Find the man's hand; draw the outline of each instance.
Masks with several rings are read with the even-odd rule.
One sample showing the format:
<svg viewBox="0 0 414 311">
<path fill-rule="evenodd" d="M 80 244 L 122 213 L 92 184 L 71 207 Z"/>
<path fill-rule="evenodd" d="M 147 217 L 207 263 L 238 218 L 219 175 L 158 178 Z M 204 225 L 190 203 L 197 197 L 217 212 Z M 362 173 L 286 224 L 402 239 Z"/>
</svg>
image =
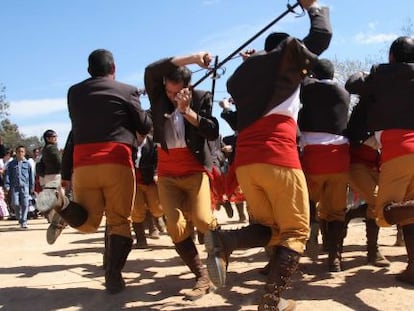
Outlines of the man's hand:
<svg viewBox="0 0 414 311">
<path fill-rule="evenodd" d="M 195 59 L 195 63 L 199 65 L 200 67 L 205 68 L 209 68 L 212 58 L 212 55 L 208 52 L 199 52 L 194 55 Z"/>
<path fill-rule="evenodd" d="M 244 62 L 247 58 L 248 58 L 255 53 L 256 53 L 256 50 L 254 49 L 249 49 L 239 53 L 240 57 L 241 56 Z"/>
<path fill-rule="evenodd" d="M 178 110 L 182 113 L 185 114 L 188 112 L 190 105 L 192 97 L 192 93 L 189 88 L 184 88 L 179 92 L 178 92 L 175 98 L 175 102 L 176 100 Z"/>
</svg>

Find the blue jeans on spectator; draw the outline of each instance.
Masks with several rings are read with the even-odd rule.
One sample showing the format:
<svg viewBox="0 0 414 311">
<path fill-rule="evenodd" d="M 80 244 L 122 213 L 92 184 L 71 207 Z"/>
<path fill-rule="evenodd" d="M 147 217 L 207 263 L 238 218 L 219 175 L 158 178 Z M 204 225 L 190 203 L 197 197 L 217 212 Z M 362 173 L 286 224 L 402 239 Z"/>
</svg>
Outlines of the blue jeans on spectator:
<svg viewBox="0 0 414 311">
<path fill-rule="evenodd" d="M 27 226 L 27 219 L 29 203 L 30 196 L 28 187 L 18 187 L 16 188 L 12 188 L 11 191 L 11 203 L 15 211 L 15 214 L 18 221 L 22 228 Z"/>
</svg>

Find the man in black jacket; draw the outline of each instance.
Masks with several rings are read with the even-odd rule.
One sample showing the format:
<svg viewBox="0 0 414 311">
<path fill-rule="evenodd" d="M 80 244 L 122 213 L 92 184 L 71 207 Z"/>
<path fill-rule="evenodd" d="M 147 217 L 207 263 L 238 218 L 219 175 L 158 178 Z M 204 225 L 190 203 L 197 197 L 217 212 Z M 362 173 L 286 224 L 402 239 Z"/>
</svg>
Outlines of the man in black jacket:
<svg viewBox="0 0 414 311">
<path fill-rule="evenodd" d="M 105 247 L 106 260 L 105 271 L 105 288 L 110 293 L 118 293 L 126 287 L 121 273 L 131 249 L 132 245 L 130 222 L 130 216 L 135 190 L 134 166 L 132 162 L 133 147 L 136 143 L 136 132 L 145 135 L 150 131 L 152 124 L 151 119 L 141 107 L 137 88 L 115 80 L 115 62 L 111 52 L 100 48 L 90 54 L 88 60 L 88 71 L 91 77 L 71 87 L 68 92 L 68 107 L 72 128 L 66 143 L 62 163 L 62 182 L 67 185 L 72 184 L 74 201 L 71 201 L 57 188 L 58 200 L 49 201 L 49 205 L 57 211 L 69 225 L 85 233 L 97 231 L 105 212 L 106 219 L 108 242 Z M 48 205 L 46 198 L 43 205 Z"/>
<path fill-rule="evenodd" d="M 306 77 L 302 83 L 300 99 L 303 105 L 298 118 L 298 125 L 301 133 L 300 142 L 303 149 L 301 161 L 307 182 L 311 204 L 317 207 L 320 222 L 326 230 L 325 236 L 328 248 L 328 268 L 330 272 L 338 272 L 342 270 L 342 261 L 341 256 L 343 240 L 343 232 L 347 199 L 347 192 L 349 175 L 349 142 L 345 134 L 347 123 L 350 98 L 349 94 L 334 78 L 334 65 L 327 59 L 320 59 L 313 68 L 313 77 Z M 307 246 L 312 245 L 313 235 Z"/>
<path fill-rule="evenodd" d="M 219 136 L 218 121 L 212 115 L 211 93 L 192 89 L 190 85 L 191 73 L 185 65 L 194 64 L 207 68 L 211 60 L 211 55 L 205 51 L 187 56 L 166 58 L 150 64 L 145 71 L 145 87 L 150 100 L 154 129 L 154 141 L 160 145 L 158 149 L 158 187 L 160 200 L 163 207 L 167 222 L 167 228 L 178 253 L 184 262 L 196 276 L 196 284 L 186 295 L 186 299 L 195 300 L 210 292 L 213 288 L 206 270 L 201 261 L 198 252 L 190 235 L 191 231 L 190 225 L 194 224 L 198 231 L 203 233 L 208 229 L 214 229 L 217 225 L 211 209 L 210 190 L 208 173 L 212 168 L 212 160 L 207 140 L 214 140 Z"/>
<path fill-rule="evenodd" d="M 309 35 L 302 42 L 283 33 L 273 33 L 265 39 L 265 51 L 248 57 L 236 70 L 227 82 L 227 88 L 235 103 L 237 116 L 237 138 L 235 163 L 237 178 L 249 205 L 249 212 L 256 223 L 237 230 L 225 231 L 207 231 L 205 235 L 205 243 L 208 254 L 207 264 L 212 281 L 219 286 L 224 286 L 229 256 L 234 249 L 264 246 L 272 246 L 274 250 L 270 263 L 270 270 L 264 293 L 259 304 L 259 310 L 290 310 L 294 308 L 294 302 L 287 303 L 279 296 L 298 267 L 300 255 L 303 252 L 309 231 L 309 214 L 308 195 L 305 178 L 302 171 L 297 150 L 296 137 L 297 128 L 296 121 L 299 108 L 299 93 L 300 83 L 315 62 L 318 55 L 328 47 L 331 37 L 331 32 L 327 9 L 320 8 L 313 0 L 299 2 L 308 11 L 311 21 L 311 29 Z"/>
<path fill-rule="evenodd" d="M 349 92 L 368 98 L 367 105 L 367 125 L 369 130 L 375 132 L 375 136 L 381 147 L 381 168 L 379 177 L 378 192 L 376 203 L 376 221 L 379 226 L 388 226 L 396 224 L 402 227 L 408 258 L 407 269 L 397 276 L 398 281 L 414 284 L 414 185 L 412 181 L 414 177 L 414 122 L 412 117 L 414 110 L 414 37 L 399 37 L 391 45 L 389 52 L 389 63 L 373 66 L 370 73 L 357 73 L 351 76 L 346 83 L 346 87 Z"/>
</svg>

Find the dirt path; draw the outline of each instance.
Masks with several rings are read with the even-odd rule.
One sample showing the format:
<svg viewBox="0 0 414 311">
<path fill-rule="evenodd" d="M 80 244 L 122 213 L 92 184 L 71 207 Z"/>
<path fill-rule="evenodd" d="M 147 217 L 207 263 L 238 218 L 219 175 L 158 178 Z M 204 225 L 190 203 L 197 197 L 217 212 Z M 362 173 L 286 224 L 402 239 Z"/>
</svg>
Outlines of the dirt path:
<svg viewBox="0 0 414 311">
<path fill-rule="evenodd" d="M 266 256 L 261 248 L 234 252 L 229 267 L 227 287 L 213 294 L 210 294 L 195 302 L 183 301 L 183 291 L 193 286 L 193 276 L 179 259 L 168 236 L 163 236 L 158 240 L 150 240 L 151 250 L 132 250 L 123 273 L 127 283 L 127 289 L 118 295 L 106 295 L 103 284 L 103 271 L 100 267 L 102 262 L 103 238 L 103 226 L 97 233 L 86 235 L 78 233 L 72 229 L 66 229 L 55 245 L 48 245 L 45 240 L 46 220 L 38 219 L 29 221 L 29 231 L 19 231 L 15 221 L 0 221 L 0 310 L 129 310 L 218 310 L 222 311 L 245 310 L 257 310 L 256 303 L 261 294 L 264 278 L 257 270 L 266 264 Z M 351 310 L 365 311 L 384 310 L 414 310 L 414 287 L 398 283 L 394 278 L 394 274 L 405 268 L 405 248 L 392 246 L 395 240 L 395 228 L 382 229 L 380 233 L 381 250 L 388 257 L 392 264 L 390 269 L 377 268 L 365 265 L 365 224 L 357 220 L 351 224 L 344 248 L 344 272 L 333 274 L 326 273 L 326 255 L 320 256 L 320 263 L 312 264 L 305 256 L 301 260 L 300 272 L 296 273 L 292 288 L 286 291 L 285 296 L 297 300 L 297 311 L 322 310 L 332 311 Z M 223 209 L 217 214 L 222 224 L 226 222 L 226 227 L 237 227 L 243 224 L 230 221 L 225 215 Z M 206 257 L 203 245 L 197 245 L 202 257 Z"/>
</svg>

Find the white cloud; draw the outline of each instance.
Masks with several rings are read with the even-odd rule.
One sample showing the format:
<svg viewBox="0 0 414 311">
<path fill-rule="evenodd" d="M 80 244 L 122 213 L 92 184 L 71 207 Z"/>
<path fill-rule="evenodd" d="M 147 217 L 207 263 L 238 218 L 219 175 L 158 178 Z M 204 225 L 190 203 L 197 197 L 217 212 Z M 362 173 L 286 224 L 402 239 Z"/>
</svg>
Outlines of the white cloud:
<svg viewBox="0 0 414 311">
<path fill-rule="evenodd" d="M 44 116 L 53 113 L 68 111 L 67 110 L 66 98 L 56 98 L 52 99 L 45 99 L 27 100 L 11 101 L 9 110 L 10 114 L 13 118 L 35 118 L 38 116 Z"/>
<path fill-rule="evenodd" d="M 358 33 L 358 34 L 354 36 L 354 40 L 359 44 L 377 44 L 391 41 L 398 37 L 398 35 L 393 33 L 382 33 L 378 34 L 362 33 Z"/>
</svg>

